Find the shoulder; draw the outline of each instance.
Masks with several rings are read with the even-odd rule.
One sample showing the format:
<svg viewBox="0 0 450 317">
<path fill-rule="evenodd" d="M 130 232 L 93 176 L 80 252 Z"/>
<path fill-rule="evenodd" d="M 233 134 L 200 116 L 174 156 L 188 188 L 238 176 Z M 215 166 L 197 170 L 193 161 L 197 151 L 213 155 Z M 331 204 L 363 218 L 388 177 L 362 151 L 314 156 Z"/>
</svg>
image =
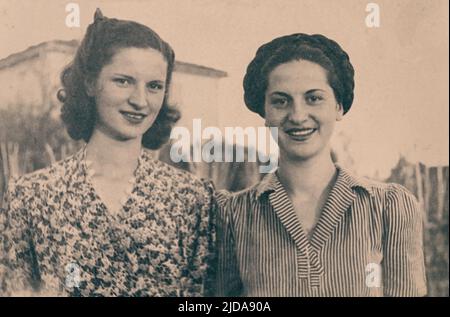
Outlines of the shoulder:
<svg viewBox="0 0 450 317">
<path fill-rule="evenodd" d="M 14 178 L 9 181 L 7 191 L 4 199 L 5 205 L 5 216 L 18 228 L 28 225 L 32 218 L 37 217 L 40 219 L 42 208 L 40 207 L 49 205 L 52 197 L 62 189 L 60 178 L 64 177 L 65 163 L 68 160 L 64 160 L 55 163 L 48 167 Z"/>
<path fill-rule="evenodd" d="M 371 179 L 365 177 L 357 176 L 351 173 L 346 170 L 341 168 L 345 177 L 351 186 L 353 188 L 357 188 L 361 193 L 361 190 L 368 193 L 372 196 L 384 203 L 386 203 L 393 200 L 400 199 L 411 201 L 415 201 L 415 196 L 407 189 L 402 185 L 395 183 L 391 183 L 379 181 Z"/>
<path fill-rule="evenodd" d="M 403 186 L 399 184 L 392 183 L 388 183 L 387 198 L 387 203 L 385 209 L 390 217 L 397 217 L 401 219 L 407 220 L 411 220 L 422 217 L 421 207 L 416 197 L 407 189 Z"/>
<path fill-rule="evenodd" d="M 255 207 L 255 205 L 259 200 L 257 193 L 258 188 L 260 183 L 257 184 L 237 192 L 230 192 L 223 190 L 217 191 L 216 195 L 216 199 L 218 203 L 220 212 L 224 217 L 226 213 L 231 213 L 231 214 L 252 212 Z"/>
<path fill-rule="evenodd" d="M 385 219 L 391 222 L 407 222 L 420 219 L 422 215 L 420 205 L 415 195 L 405 187 L 403 185 L 395 183 L 385 183 L 370 180 L 369 182 L 372 193 L 376 200 L 382 205 Z"/>
<path fill-rule="evenodd" d="M 416 204 L 417 200 L 413 193 L 409 191 L 406 187 L 400 184 L 394 183 L 382 182 L 373 180 L 365 179 L 366 186 L 369 190 L 375 197 L 382 198 L 386 204 Z"/>
<path fill-rule="evenodd" d="M 51 191 L 59 187 L 62 180 L 67 177 L 67 174 L 74 162 L 74 156 L 70 156 L 67 158 L 57 162 L 45 168 L 40 169 L 33 172 L 12 178 L 8 184 L 7 194 L 10 200 L 13 200 L 19 198 L 22 200 L 29 196 L 33 195 L 33 198 L 37 198 L 40 194 Z"/>
<path fill-rule="evenodd" d="M 403 185 L 378 181 L 356 175 L 341 167 L 339 167 L 342 179 L 350 186 L 356 195 L 359 202 L 364 201 L 359 206 L 371 206 L 370 210 L 381 217 L 390 222 L 397 221 L 403 222 L 409 219 L 419 219 L 421 216 L 421 208 L 415 196 L 407 189 Z"/>
</svg>

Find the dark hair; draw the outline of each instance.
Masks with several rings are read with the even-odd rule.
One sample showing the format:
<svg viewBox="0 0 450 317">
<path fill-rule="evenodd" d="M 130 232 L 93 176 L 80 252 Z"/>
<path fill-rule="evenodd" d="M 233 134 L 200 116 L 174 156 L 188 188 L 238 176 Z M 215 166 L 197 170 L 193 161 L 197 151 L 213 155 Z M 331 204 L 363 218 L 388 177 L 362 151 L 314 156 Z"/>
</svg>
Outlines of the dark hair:
<svg viewBox="0 0 450 317">
<path fill-rule="evenodd" d="M 168 140 L 173 125 L 180 117 L 179 111 L 168 104 L 168 92 L 175 61 L 175 55 L 169 44 L 165 42 L 152 30 L 146 26 L 135 22 L 104 17 L 97 8 L 93 23 L 88 26 L 86 33 L 77 51 L 73 62 L 66 67 L 61 74 L 61 79 L 63 87 L 58 93 L 57 97 L 63 104 L 61 117 L 71 138 L 88 142 L 93 132 L 97 114 L 95 99 L 87 95 L 86 86 L 87 81 L 95 81 L 103 67 L 109 63 L 114 55 L 119 49 L 128 47 L 147 48 L 152 48 L 161 52 L 167 62 L 166 92 L 161 109 L 153 124 L 144 134 L 142 140 L 143 146 L 150 149 L 157 149 Z"/>
<path fill-rule="evenodd" d="M 348 54 L 334 41 L 320 34 L 310 35 L 300 33 L 290 35 L 277 38 L 261 46 L 258 50 L 254 58 L 247 67 L 247 71 L 243 81 L 244 91 L 244 99 L 247 106 L 251 111 L 255 112 L 264 118 L 264 110 L 265 94 L 268 83 L 268 75 L 275 67 L 293 60 L 307 60 L 318 64 L 327 70 L 327 75 L 329 84 L 333 90 L 337 101 L 342 105 L 345 114 L 350 108 L 352 104 L 354 95 L 354 69 L 350 62 Z"/>
</svg>

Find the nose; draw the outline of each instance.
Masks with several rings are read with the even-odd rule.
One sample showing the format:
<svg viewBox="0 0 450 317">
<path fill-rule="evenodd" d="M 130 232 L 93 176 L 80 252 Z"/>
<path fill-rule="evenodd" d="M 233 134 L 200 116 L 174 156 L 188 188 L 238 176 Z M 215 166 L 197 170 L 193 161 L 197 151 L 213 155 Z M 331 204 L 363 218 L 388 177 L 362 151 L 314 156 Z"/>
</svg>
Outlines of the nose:
<svg viewBox="0 0 450 317">
<path fill-rule="evenodd" d="M 290 109 L 289 116 L 289 120 L 293 123 L 297 124 L 301 123 L 307 119 L 308 117 L 308 105 L 306 105 L 304 101 L 300 99 L 294 99 L 292 103 L 292 107 Z"/>
<path fill-rule="evenodd" d="M 134 108 L 139 109 L 145 108 L 148 104 L 147 99 L 147 94 L 146 87 L 140 86 L 142 85 L 137 85 L 130 95 L 128 100 L 129 104 L 133 106 Z"/>
</svg>

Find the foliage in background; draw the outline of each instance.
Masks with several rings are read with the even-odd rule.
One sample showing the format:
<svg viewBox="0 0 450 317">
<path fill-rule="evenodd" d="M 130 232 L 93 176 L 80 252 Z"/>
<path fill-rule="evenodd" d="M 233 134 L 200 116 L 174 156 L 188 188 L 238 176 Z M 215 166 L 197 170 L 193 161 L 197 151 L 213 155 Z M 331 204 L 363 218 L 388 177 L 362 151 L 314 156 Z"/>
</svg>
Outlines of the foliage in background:
<svg viewBox="0 0 450 317">
<path fill-rule="evenodd" d="M 9 178 L 31 172 L 45 167 L 63 158 L 72 153 L 82 145 L 78 142 L 74 142 L 67 134 L 60 120 L 54 118 L 50 115 L 50 111 L 39 114 L 33 114 L 28 107 L 15 106 L 4 109 L 0 109 L 0 201 L 2 201 L 3 194 L 6 189 L 6 185 Z"/>
</svg>

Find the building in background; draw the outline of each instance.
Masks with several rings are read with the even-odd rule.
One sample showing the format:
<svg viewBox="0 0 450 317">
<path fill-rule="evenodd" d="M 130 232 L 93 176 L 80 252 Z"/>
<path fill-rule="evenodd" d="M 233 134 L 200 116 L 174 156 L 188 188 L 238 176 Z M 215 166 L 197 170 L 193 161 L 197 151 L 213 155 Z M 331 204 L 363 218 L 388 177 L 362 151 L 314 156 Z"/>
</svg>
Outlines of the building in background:
<svg viewBox="0 0 450 317">
<path fill-rule="evenodd" d="M 64 41 L 57 40 L 49 42 L 45 42 L 29 48 L 21 52 L 13 54 L 4 59 L 0 60 L 0 81 L 2 85 L 0 92 L 0 110 L 18 106 L 26 108 L 28 112 L 38 115 L 49 110 L 52 117 L 58 118 L 61 105 L 56 98 L 56 93 L 61 87 L 60 74 L 63 69 L 73 58 L 79 43 L 78 41 Z M 218 103 L 220 84 L 220 79 L 227 76 L 226 72 L 204 66 L 178 61 L 177 60 L 173 77 L 173 84 L 171 88 L 171 101 L 178 106 L 183 116 L 178 124 L 188 128 L 192 127 L 192 118 L 201 118 L 207 125 L 217 125 L 218 115 L 214 108 Z"/>
</svg>

